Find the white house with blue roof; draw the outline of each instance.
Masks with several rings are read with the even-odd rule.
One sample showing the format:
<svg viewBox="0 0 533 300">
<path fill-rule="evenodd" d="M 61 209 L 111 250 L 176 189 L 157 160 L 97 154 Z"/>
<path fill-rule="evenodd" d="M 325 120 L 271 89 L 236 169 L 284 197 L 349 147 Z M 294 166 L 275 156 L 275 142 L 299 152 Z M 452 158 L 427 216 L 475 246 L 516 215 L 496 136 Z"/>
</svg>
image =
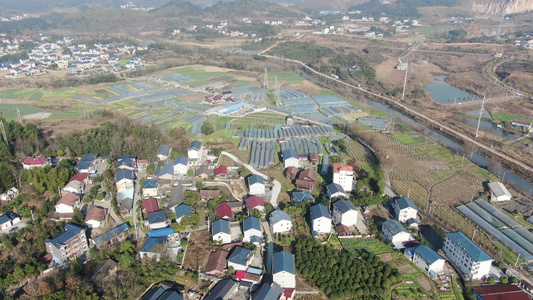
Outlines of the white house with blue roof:
<svg viewBox="0 0 533 300">
<path fill-rule="evenodd" d="M 406 197 L 402 197 L 395 200 L 395 213 L 397 217 L 399 222 L 404 223 L 408 222 L 408 221 L 413 219 L 416 220 L 417 218 L 417 211 L 418 213 L 417 207 L 412 200 Z"/>
<path fill-rule="evenodd" d="M 403 249 L 406 247 L 402 244 L 413 239 L 409 232 L 405 228 L 401 223 L 393 219 L 389 219 L 382 224 L 382 232 L 384 236 L 387 240 L 393 244 L 396 249 Z"/>
<path fill-rule="evenodd" d="M 291 197 L 291 201 L 293 205 L 306 201 L 312 201 L 316 200 L 314 198 L 309 191 L 305 190 L 293 190 Z"/>
<path fill-rule="evenodd" d="M 295 266 L 294 255 L 290 253 L 285 251 L 281 251 L 274 254 L 273 265 L 273 282 L 277 283 L 283 288 L 296 288 Z"/>
<path fill-rule="evenodd" d="M 346 200 L 342 199 L 333 203 L 333 208 L 332 212 L 334 223 L 344 225 L 350 227 L 356 224 L 359 217 L 359 212 L 352 203 Z"/>
<path fill-rule="evenodd" d="M 158 261 L 160 260 L 161 255 L 166 249 L 167 237 L 148 237 L 145 241 L 139 252 L 141 259 L 147 258 Z"/>
<path fill-rule="evenodd" d="M 5 230 L 10 228 L 14 225 L 20 223 L 20 216 L 11 212 L 6 212 L 0 216 L 0 231 Z"/>
<path fill-rule="evenodd" d="M 201 159 L 203 155 L 202 148 L 202 144 L 199 140 L 194 140 L 190 145 L 188 149 L 188 163 L 191 165 L 196 165 L 201 164 Z"/>
<path fill-rule="evenodd" d="M 178 158 L 175 161 L 173 166 L 174 174 L 179 175 L 187 175 L 188 169 L 188 158 L 182 156 Z"/>
<path fill-rule="evenodd" d="M 115 164 L 115 168 L 120 169 L 125 169 L 134 170 L 136 167 L 136 161 L 134 156 L 119 156 L 117 159 L 117 163 Z"/>
<path fill-rule="evenodd" d="M 283 161 L 284 165 L 284 168 L 287 168 L 293 166 L 297 168 L 299 168 L 299 161 L 298 154 L 295 150 L 291 149 L 287 149 L 283 151 L 282 152 Z"/>
<path fill-rule="evenodd" d="M 313 235 L 319 234 L 324 233 L 330 233 L 332 230 L 331 216 L 327 207 L 321 204 L 318 204 L 311 207 L 311 214 L 310 212 Z"/>
<path fill-rule="evenodd" d="M 292 229 L 292 220 L 290 216 L 287 212 L 277 209 L 272 212 L 270 216 L 270 224 L 272 232 L 273 233 L 286 233 L 291 231 Z"/>
<path fill-rule="evenodd" d="M 160 228 L 163 228 L 169 225 L 167 219 L 166 212 L 163 210 L 158 210 L 160 211 L 151 212 L 146 215 L 148 215 L 147 220 L 149 229 L 152 230 Z"/>
<path fill-rule="evenodd" d="M 145 180 L 144 185 L 143 183 L 142 191 L 143 197 L 147 198 L 149 197 L 158 198 L 160 197 L 158 185 L 158 180 Z"/>
<path fill-rule="evenodd" d="M 172 148 L 171 146 L 164 144 L 159 147 L 159 148 L 156 155 L 158 159 L 163 161 L 169 158 Z"/>
<path fill-rule="evenodd" d="M 231 243 L 232 240 L 231 235 L 231 231 L 229 221 L 228 221 L 224 219 L 219 219 L 212 223 L 212 240 L 215 241 L 221 242 L 222 244 L 226 244 Z"/>
<path fill-rule="evenodd" d="M 485 252 L 465 235 L 461 232 L 445 233 L 445 240 L 443 246 L 443 250 L 450 261 L 462 272 L 473 280 L 480 280 L 489 274 L 493 259 Z"/>
<path fill-rule="evenodd" d="M 158 179 L 165 180 L 171 180 L 173 179 L 174 169 L 174 162 L 170 162 L 169 164 L 162 166 L 162 167 L 158 165 L 155 170 L 154 175 L 155 173 L 158 178 Z"/>
<path fill-rule="evenodd" d="M 326 190 L 328 198 L 330 199 L 338 197 L 341 197 L 348 198 L 348 195 L 344 190 L 341 185 L 340 185 L 336 183 L 331 183 L 326 186 Z"/>
<path fill-rule="evenodd" d="M 250 175 L 247 179 L 247 185 L 249 190 L 249 194 L 254 195 L 261 195 L 265 193 L 265 186 L 263 177 L 255 174 L 254 175 Z"/>
<path fill-rule="evenodd" d="M 228 265 L 228 268 L 233 267 L 235 271 L 242 271 L 246 270 L 249 264 L 250 264 L 253 257 L 253 252 L 252 250 L 237 246 L 229 256 L 227 261 Z"/>
<path fill-rule="evenodd" d="M 262 244 L 263 244 L 263 235 L 261 227 L 260 220 L 255 217 L 251 216 L 243 220 L 243 231 L 244 233 L 243 242 L 247 243 Z"/>
<path fill-rule="evenodd" d="M 133 171 L 128 169 L 120 169 L 118 170 L 117 170 L 115 175 L 115 179 L 117 190 L 117 192 L 134 188 L 134 181 L 135 177 Z"/>
<path fill-rule="evenodd" d="M 190 205 L 184 204 L 183 203 L 181 204 L 175 208 L 176 219 L 176 223 L 180 223 L 183 217 L 188 216 L 192 214 L 192 208 Z"/>
<path fill-rule="evenodd" d="M 438 274 L 444 270 L 445 263 L 445 259 L 436 252 L 429 247 L 424 245 L 422 245 L 415 248 L 412 252 L 412 257 L 410 257 L 415 265 L 416 265 L 421 269 L 425 271 L 432 278 L 436 277 Z"/>
<path fill-rule="evenodd" d="M 65 261 L 78 257 L 84 254 L 89 250 L 85 229 L 70 223 L 65 225 L 63 232 L 51 239 L 45 239 L 45 247 L 47 252 L 52 255 L 55 262 L 61 264 Z"/>
</svg>

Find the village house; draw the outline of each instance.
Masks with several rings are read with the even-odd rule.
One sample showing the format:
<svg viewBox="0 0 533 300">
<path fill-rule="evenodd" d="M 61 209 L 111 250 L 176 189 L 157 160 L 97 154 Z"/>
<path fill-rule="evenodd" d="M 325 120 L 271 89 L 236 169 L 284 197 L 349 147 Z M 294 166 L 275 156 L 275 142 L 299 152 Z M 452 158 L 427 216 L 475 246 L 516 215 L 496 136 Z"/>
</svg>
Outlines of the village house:
<svg viewBox="0 0 533 300">
<path fill-rule="evenodd" d="M 196 140 L 189 145 L 188 152 L 189 165 L 197 165 L 201 164 L 202 152 L 202 144 L 200 141 Z"/>
<path fill-rule="evenodd" d="M 473 288 L 473 291 L 476 299 L 481 300 L 531 300 L 531 293 L 526 293 L 526 290 L 521 288 L 519 285 L 511 284 L 501 284 L 497 285 L 486 285 Z M 526 283 L 528 281 L 522 280 Z"/>
<path fill-rule="evenodd" d="M 166 248 L 167 240 L 165 237 L 148 237 L 145 241 L 140 250 L 139 253 L 141 259 L 148 258 L 157 262 L 160 260 L 162 254 Z"/>
<path fill-rule="evenodd" d="M 309 158 L 310 161 L 313 166 L 316 166 L 318 164 L 319 160 L 319 154 L 315 152 L 311 152 L 313 153 L 310 153 Z"/>
<path fill-rule="evenodd" d="M 405 223 L 412 219 L 417 219 L 417 208 L 413 201 L 411 199 L 404 197 L 400 197 L 402 198 L 395 199 L 395 213 L 397 217 L 399 222 L 404 223 Z"/>
<path fill-rule="evenodd" d="M 81 195 L 84 193 L 85 188 L 86 184 L 84 182 L 75 180 L 73 181 L 71 181 L 64 186 L 61 190 L 61 192 L 63 195 L 69 193 L 73 193 Z M 82 174 L 84 173 L 79 173 Z"/>
<path fill-rule="evenodd" d="M 174 176 L 174 162 L 170 162 L 170 163 L 162 167 L 158 165 L 154 173 L 157 174 L 158 179 L 161 180 L 173 180 Z"/>
<path fill-rule="evenodd" d="M 94 170 L 95 165 L 97 156 L 97 154 L 85 154 L 80 160 L 77 165 L 76 169 L 81 173 L 89 173 Z"/>
<path fill-rule="evenodd" d="M 231 243 L 232 240 L 230 228 L 229 221 L 228 221 L 224 219 L 219 219 L 212 223 L 212 240 L 220 243 L 225 244 Z"/>
<path fill-rule="evenodd" d="M 159 229 L 159 228 L 163 228 L 169 225 L 168 222 L 166 214 L 164 210 L 158 210 L 160 211 L 152 212 L 147 214 L 148 226 L 150 230 Z"/>
<path fill-rule="evenodd" d="M 209 168 L 210 167 L 206 164 L 201 164 L 196 170 L 195 174 L 197 179 L 208 179 L 212 176 L 213 172 L 213 170 Z"/>
<path fill-rule="evenodd" d="M 352 166 L 345 166 L 341 163 L 335 163 L 333 166 L 333 183 L 339 184 L 343 188 L 344 192 L 348 193 L 352 191 L 354 187 L 355 183 L 355 177 Z"/>
<path fill-rule="evenodd" d="M 490 194 L 490 200 L 493 201 L 497 202 L 502 201 L 508 201 L 512 199 L 512 195 L 502 182 L 490 182 L 487 184 Z"/>
<path fill-rule="evenodd" d="M 188 169 L 188 158 L 181 156 L 175 160 L 173 168 L 174 168 L 174 174 L 179 175 L 183 175 L 181 176 L 187 175 Z"/>
<path fill-rule="evenodd" d="M 143 219 L 147 219 L 148 215 L 148 213 L 159 211 L 159 206 L 156 198 L 149 198 L 144 200 L 141 203 L 141 210 L 143 217 Z"/>
<path fill-rule="evenodd" d="M 221 300 L 232 299 L 232 295 L 237 291 L 239 286 L 237 282 L 231 279 L 225 279 L 218 282 L 209 293 L 203 300 Z"/>
<path fill-rule="evenodd" d="M 144 185 L 143 183 L 142 191 L 143 197 L 156 197 L 156 198 L 160 197 L 158 185 L 158 181 L 156 180 L 145 180 Z"/>
<path fill-rule="evenodd" d="M 223 219 L 233 219 L 233 213 L 231 208 L 227 202 L 224 202 L 219 205 L 218 206 L 215 210 L 217 216 Z"/>
<path fill-rule="evenodd" d="M 255 175 L 250 175 L 247 179 L 247 183 L 249 191 L 249 194 L 254 195 L 261 195 L 265 193 L 265 186 L 263 178 L 261 176 L 254 174 Z"/>
<path fill-rule="evenodd" d="M 432 278 L 435 278 L 438 274 L 444 270 L 445 262 L 444 258 L 427 246 L 421 245 L 413 249 L 406 249 L 405 254 L 410 260 Z"/>
<path fill-rule="evenodd" d="M 243 220 L 243 231 L 244 233 L 243 242 L 247 243 L 262 244 L 263 244 L 263 235 L 261 227 L 260 220 L 255 217 L 251 216 Z"/>
<path fill-rule="evenodd" d="M 248 197 L 245 201 L 247 210 L 256 209 L 262 212 L 263 212 L 265 207 L 265 203 L 263 199 L 260 197 L 253 195 L 255 196 Z"/>
<path fill-rule="evenodd" d="M 126 223 L 122 223 L 101 235 L 92 239 L 91 244 L 97 248 L 104 245 L 109 245 L 118 243 L 124 241 L 129 232 L 130 226 Z"/>
<path fill-rule="evenodd" d="M 450 261 L 462 272 L 472 280 L 480 280 L 489 274 L 493 259 L 488 255 L 478 246 L 465 235 L 461 232 L 445 233 L 445 239 L 443 247 L 444 252 Z"/>
<path fill-rule="evenodd" d="M 297 174 L 298 172 L 298 168 L 293 166 L 291 166 L 286 169 L 285 174 L 286 178 L 290 180 L 296 179 Z"/>
<path fill-rule="evenodd" d="M 297 189 L 310 191 L 316 189 L 317 187 L 317 181 L 318 175 L 314 169 L 309 168 L 299 173 L 300 174 L 295 183 Z"/>
<path fill-rule="evenodd" d="M 176 223 L 180 223 L 183 217 L 192 215 L 193 210 L 192 212 L 192 208 L 190 205 L 184 204 L 183 203 L 181 204 L 175 208 L 176 219 Z"/>
<path fill-rule="evenodd" d="M 51 159 L 49 158 L 44 157 L 43 155 L 40 155 L 36 157 L 27 157 L 22 163 L 23 168 L 28 170 L 34 168 L 43 167 L 51 164 Z"/>
<path fill-rule="evenodd" d="M 156 155 L 159 160 L 163 161 L 167 160 L 170 156 L 170 155 L 172 148 L 171 146 L 164 144 L 159 147 L 159 148 Z"/>
<path fill-rule="evenodd" d="M 299 166 L 299 160 L 298 155 L 296 151 L 292 149 L 287 149 L 282 152 L 282 156 L 284 165 L 284 168 L 287 168 L 292 166 L 298 168 Z"/>
<path fill-rule="evenodd" d="M 292 205 L 295 205 L 302 202 L 307 201 L 312 201 L 316 200 L 314 198 L 308 190 L 293 190 L 291 196 L 291 201 Z"/>
<path fill-rule="evenodd" d="M 61 264 L 66 261 L 80 256 L 87 253 L 89 249 L 85 232 L 85 229 L 70 223 L 65 225 L 63 232 L 51 239 L 45 239 L 45 245 L 46 251 L 53 256 L 54 261 L 59 264 Z"/>
<path fill-rule="evenodd" d="M 352 203 L 346 200 L 342 199 L 333 203 L 333 211 L 332 209 L 333 219 L 335 224 L 339 224 L 350 227 L 356 224 L 359 217 L 359 212 Z"/>
<path fill-rule="evenodd" d="M 86 224 L 88 228 L 101 228 L 105 220 L 106 214 L 106 210 L 103 208 L 97 207 L 93 207 L 87 212 L 84 223 Z"/>
<path fill-rule="evenodd" d="M 220 251 L 212 252 L 210 255 L 206 266 L 205 273 L 207 275 L 215 276 L 220 278 L 224 276 L 224 271 L 226 267 L 227 261 L 228 252 L 223 250 L 218 250 Z"/>
<path fill-rule="evenodd" d="M 311 219 L 313 236 L 323 233 L 330 233 L 332 230 L 331 217 L 327 207 L 321 204 L 318 204 L 311 207 L 311 215 L 310 213 Z"/>
<path fill-rule="evenodd" d="M 292 220 L 289 214 L 282 210 L 277 209 L 272 212 L 270 216 L 270 224 L 272 232 L 273 233 L 286 233 L 291 231 L 292 229 Z"/>
<path fill-rule="evenodd" d="M 8 189 L 4 192 L 5 193 L 0 194 L 0 201 L 10 201 L 12 200 L 19 195 L 19 191 L 17 188 L 13 187 L 12 187 Z"/>
<path fill-rule="evenodd" d="M 263 282 L 263 283 L 252 299 L 255 300 L 263 300 L 282 299 L 283 290 L 277 283 L 273 282 L 271 283 L 267 282 Z M 287 299 L 289 298 L 285 298 L 283 299 Z"/>
<path fill-rule="evenodd" d="M 57 214 L 59 214 L 59 219 L 70 219 L 73 217 L 74 213 L 74 209 L 79 208 L 81 204 L 80 197 L 77 195 L 73 193 L 68 193 L 64 195 L 63 195 L 55 205 L 54 207 Z"/>
<path fill-rule="evenodd" d="M 16 214 L 11 212 L 5 212 L 4 214 L 0 215 L 0 231 L 2 231 L 6 230 L 10 228 L 14 225 L 20 223 L 21 219 L 19 218 L 21 217 Z"/>
<path fill-rule="evenodd" d="M 132 170 L 132 171 L 136 169 L 136 160 L 135 156 L 119 156 L 117 159 L 117 163 L 115 164 L 115 168 L 118 169 L 125 169 Z"/>
<path fill-rule="evenodd" d="M 239 246 L 235 246 L 231 254 L 229 256 L 227 261 L 228 265 L 228 268 L 232 266 L 235 271 L 246 270 L 250 263 L 253 257 L 253 251 Z"/>
<path fill-rule="evenodd" d="M 212 190 L 202 189 L 201 191 L 200 189 L 199 196 L 200 200 L 206 201 L 214 199 L 220 197 L 220 190 Z"/>
<path fill-rule="evenodd" d="M 228 170 L 227 166 L 221 165 L 215 169 L 215 178 L 218 179 L 226 179 L 228 174 Z"/>
<path fill-rule="evenodd" d="M 119 192 L 125 190 L 133 189 L 134 187 L 134 173 L 132 170 L 124 169 L 120 169 L 116 171 L 115 177 L 117 192 Z"/>
<path fill-rule="evenodd" d="M 330 183 L 332 184 L 328 184 L 326 188 L 327 192 L 328 198 L 331 199 L 335 198 L 340 197 L 348 198 L 348 196 L 345 192 L 342 186 L 336 183 Z"/>
<path fill-rule="evenodd" d="M 405 249 L 404 242 L 412 240 L 412 237 L 402 224 L 397 221 L 393 219 L 389 219 L 382 224 L 382 232 L 384 236 L 387 240 L 393 244 L 396 249 Z"/>
<path fill-rule="evenodd" d="M 290 253 L 285 251 L 281 251 L 274 254 L 273 268 L 273 282 L 279 284 L 282 288 L 287 289 L 289 288 L 294 289 L 296 286 L 296 277 L 295 266 L 294 255 Z"/>
</svg>

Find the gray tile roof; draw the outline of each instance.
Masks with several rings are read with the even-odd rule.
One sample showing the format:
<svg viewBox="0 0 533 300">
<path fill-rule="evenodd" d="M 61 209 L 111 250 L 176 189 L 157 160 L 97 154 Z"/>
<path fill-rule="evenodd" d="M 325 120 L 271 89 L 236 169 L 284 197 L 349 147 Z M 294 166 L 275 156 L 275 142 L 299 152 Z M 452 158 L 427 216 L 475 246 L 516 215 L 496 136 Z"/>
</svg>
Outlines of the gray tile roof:
<svg viewBox="0 0 533 300">
<path fill-rule="evenodd" d="M 390 220 L 385 221 L 382 226 L 392 233 L 393 236 L 401 232 L 408 232 L 402 224 L 396 220 L 392 219 L 388 219 Z"/>
<path fill-rule="evenodd" d="M 117 182 L 123 179 L 135 180 L 134 179 L 134 174 L 132 170 L 126 169 L 118 169 L 115 175 L 115 179 Z"/>
<path fill-rule="evenodd" d="M 345 193 L 343 188 L 339 184 L 333 183 L 331 183 L 327 185 L 327 189 L 330 195 L 332 195 L 336 193 Z"/>
<path fill-rule="evenodd" d="M 434 263 L 435 262 L 440 259 L 444 259 L 442 257 L 433 250 L 427 246 L 423 245 L 422 245 L 418 247 L 413 251 L 419 255 L 430 264 Z"/>
<path fill-rule="evenodd" d="M 292 221 L 291 216 L 290 218 L 289 214 L 284 211 L 278 209 L 273 211 L 270 216 L 270 220 L 272 224 L 275 224 L 283 220 Z"/>
<path fill-rule="evenodd" d="M 311 217 L 313 220 L 317 219 L 321 217 L 325 217 L 329 219 L 331 219 L 331 217 L 327 207 L 321 204 L 318 204 L 311 207 Z"/>
<path fill-rule="evenodd" d="M 401 197 L 401 198 L 396 199 L 397 205 L 399 206 L 400 210 L 403 209 L 410 207 L 410 208 L 417 209 L 416 205 L 414 203 L 411 199 L 405 197 Z"/>
<path fill-rule="evenodd" d="M 170 155 L 171 147 L 168 145 L 164 144 L 160 146 L 157 152 L 158 156 L 159 155 L 169 156 Z"/>
<path fill-rule="evenodd" d="M 253 254 L 252 250 L 237 246 L 228 258 L 228 262 L 229 262 L 241 265 L 247 265 L 249 260 Z"/>
<path fill-rule="evenodd" d="M 164 210 L 161 210 L 149 213 L 148 214 L 148 220 L 149 224 L 153 224 L 157 223 L 164 222 L 167 220 L 166 212 Z"/>
<path fill-rule="evenodd" d="M 356 210 L 355 206 L 347 200 L 342 199 L 333 203 L 333 207 L 334 206 L 343 214 L 351 210 Z"/>
</svg>

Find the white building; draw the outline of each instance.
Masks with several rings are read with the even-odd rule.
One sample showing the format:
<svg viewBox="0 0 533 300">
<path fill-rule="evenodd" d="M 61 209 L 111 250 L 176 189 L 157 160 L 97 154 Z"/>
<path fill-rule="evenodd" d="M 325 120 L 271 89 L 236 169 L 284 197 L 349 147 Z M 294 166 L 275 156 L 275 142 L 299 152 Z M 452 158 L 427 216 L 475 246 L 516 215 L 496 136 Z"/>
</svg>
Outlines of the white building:
<svg viewBox="0 0 533 300">
<path fill-rule="evenodd" d="M 355 181 L 355 177 L 353 169 L 351 166 L 345 166 L 341 163 L 337 163 L 333 165 L 333 183 L 339 184 L 343 188 L 344 192 L 348 193 L 352 191 L 354 188 Z"/>
<path fill-rule="evenodd" d="M 318 204 L 311 207 L 311 216 L 312 230 L 314 234 L 326 233 L 330 233 L 332 229 L 331 218 L 328 208 L 321 204 Z"/>
<path fill-rule="evenodd" d="M 264 181 L 262 177 L 254 174 L 255 175 L 250 175 L 247 179 L 248 184 L 249 194 L 254 195 L 261 195 L 265 193 L 265 186 Z"/>
<path fill-rule="evenodd" d="M 199 162 L 202 156 L 202 144 L 199 140 L 194 140 L 190 145 L 188 149 L 188 154 L 189 164 L 194 165 L 200 164 L 199 163 Z"/>
<path fill-rule="evenodd" d="M 212 223 L 212 240 L 215 241 L 221 242 L 222 244 L 226 244 L 231 243 L 232 240 L 231 235 L 230 226 L 228 221 L 224 219 L 219 219 Z"/>
<path fill-rule="evenodd" d="M 70 193 L 83 194 L 85 188 L 85 184 L 84 182 L 76 181 L 71 181 L 61 189 L 62 194 Z"/>
<path fill-rule="evenodd" d="M 77 195 L 73 193 L 68 193 L 64 195 L 63 195 L 57 203 L 56 202 L 55 208 L 55 212 L 61 214 L 72 214 L 74 213 L 74 209 L 78 207 L 80 204 L 80 197 Z"/>
<path fill-rule="evenodd" d="M 168 145 L 162 144 L 159 148 L 156 155 L 157 156 L 159 160 L 163 161 L 169 158 L 172 149 L 173 148 Z"/>
<path fill-rule="evenodd" d="M 335 183 L 332 183 L 327 185 L 326 189 L 329 200 L 330 199 L 338 197 L 341 197 L 348 198 L 348 195 L 340 185 Z"/>
<path fill-rule="evenodd" d="M 412 257 L 409 257 L 413 262 L 416 265 L 421 269 L 425 271 L 433 279 L 436 275 L 444 270 L 445 263 L 445 259 L 433 250 L 427 246 L 422 245 L 415 248 L 412 252 Z"/>
<path fill-rule="evenodd" d="M 500 182 L 489 182 L 488 185 L 491 197 L 490 198 L 491 201 L 508 201 L 512 199 L 512 195 L 511 194 L 505 186 Z"/>
<path fill-rule="evenodd" d="M 287 149 L 282 152 L 283 161 L 284 165 L 284 168 L 287 168 L 293 166 L 297 168 L 299 167 L 299 160 L 298 155 L 296 151 L 291 149 Z"/>
<path fill-rule="evenodd" d="M 21 221 L 19 216 L 11 212 L 6 212 L 0 216 L 0 231 L 5 230 L 10 228 Z"/>
<path fill-rule="evenodd" d="M 243 220 L 243 231 L 244 233 L 243 242 L 248 243 L 263 244 L 263 234 L 261 228 L 260 220 L 255 217 L 251 216 Z"/>
<path fill-rule="evenodd" d="M 398 221 L 404 223 L 412 219 L 417 219 L 417 208 L 413 201 L 411 199 L 404 197 L 402 197 L 395 200 L 395 213 L 398 219 Z"/>
<path fill-rule="evenodd" d="M 188 169 L 188 160 L 187 158 L 182 156 L 176 159 L 173 168 L 174 166 L 174 174 L 179 175 L 187 175 Z"/>
<path fill-rule="evenodd" d="M 453 232 L 451 233 L 446 233 L 443 248 L 446 255 L 453 264 L 462 272 L 473 280 L 480 280 L 489 274 L 493 259 L 487 254 L 484 251 L 461 232 Z"/>
<path fill-rule="evenodd" d="M 353 205 L 353 204 L 346 200 L 342 199 L 333 203 L 333 208 L 332 212 L 333 216 L 333 220 L 335 224 L 341 224 L 349 227 L 354 226 L 357 222 L 359 216 L 359 212 Z"/>
<path fill-rule="evenodd" d="M 281 251 L 274 254 L 273 269 L 273 281 L 279 285 L 283 288 L 296 288 L 295 268 L 294 255 L 285 251 Z"/>
<path fill-rule="evenodd" d="M 232 266 L 235 271 L 243 271 L 247 269 L 253 258 L 253 251 L 242 247 L 235 247 L 233 251 L 229 256 L 227 261 L 228 265 L 228 268 Z"/>
<path fill-rule="evenodd" d="M 402 249 L 406 247 L 402 243 L 412 240 L 412 238 L 408 231 L 404 227 L 401 223 L 393 219 L 390 219 L 383 223 L 382 228 L 382 232 L 384 236 L 387 240 L 393 244 L 396 249 Z"/>
<path fill-rule="evenodd" d="M 292 229 L 292 220 L 288 213 L 284 211 L 278 209 L 273 211 L 270 216 L 270 224 L 272 232 L 273 233 L 286 233 L 291 231 Z"/>
</svg>

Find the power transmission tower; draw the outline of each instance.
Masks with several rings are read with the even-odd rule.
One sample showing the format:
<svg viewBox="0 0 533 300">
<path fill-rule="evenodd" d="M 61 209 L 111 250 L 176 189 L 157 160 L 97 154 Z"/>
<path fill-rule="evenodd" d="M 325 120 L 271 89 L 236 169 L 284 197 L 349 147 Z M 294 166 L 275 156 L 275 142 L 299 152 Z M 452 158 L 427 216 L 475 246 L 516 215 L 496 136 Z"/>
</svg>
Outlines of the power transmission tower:
<svg viewBox="0 0 533 300">
<path fill-rule="evenodd" d="M 482 103 L 479 116 L 476 132 L 475 136 L 477 139 L 478 135 L 479 129 L 482 116 L 482 115 L 484 108 L 485 98 L 485 94 L 482 101 Z"/>
<path fill-rule="evenodd" d="M 406 63 L 407 65 L 405 70 L 404 81 L 403 87 L 402 96 L 401 100 L 403 101 L 404 100 L 406 87 L 408 72 L 408 63 Z"/>
<path fill-rule="evenodd" d="M 267 89 L 269 88 L 268 76 L 267 69 L 265 66 L 264 78 L 263 87 Z"/>
<path fill-rule="evenodd" d="M 2 134 L 4 141 L 6 144 L 7 146 L 8 144 L 8 142 L 7 137 L 5 131 L 4 125 L 2 120 L 0 120 L 0 128 L 2 132 Z"/>
<path fill-rule="evenodd" d="M 276 75 L 275 80 L 275 89 L 276 87 L 275 93 L 275 97 L 276 105 L 281 105 L 280 92 L 280 86 Z"/>
<path fill-rule="evenodd" d="M 19 123 L 21 123 L 22 125 L 23 121 L 19 108 L 18 110 L 18 108 L 17 106 L 15 109 L 15 113 L 16 112 Z"/>
</svg>

